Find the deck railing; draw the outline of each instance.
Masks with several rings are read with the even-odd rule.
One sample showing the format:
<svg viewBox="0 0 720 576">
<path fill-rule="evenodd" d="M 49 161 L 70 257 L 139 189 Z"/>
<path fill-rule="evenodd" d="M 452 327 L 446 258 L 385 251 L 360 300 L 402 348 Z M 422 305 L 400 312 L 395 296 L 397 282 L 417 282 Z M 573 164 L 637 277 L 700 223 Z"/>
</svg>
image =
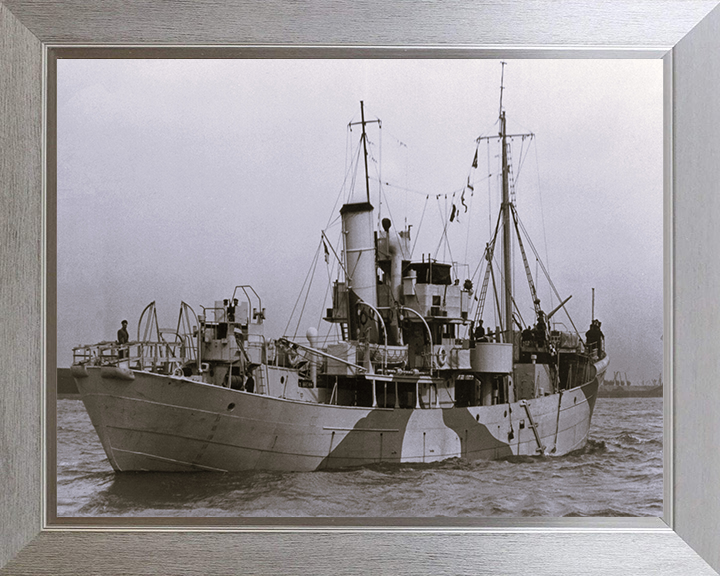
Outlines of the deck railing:
<svg viewBox="0 0 720 576">
<path fill-rule="evenodd" d="M 183 343 L 177 342 L 140 342 L 136 341 L 123 344 L 119 344 L 115 342 L 103 342 L 91 345 L 80 346 L 73 348 L 73 365 L 103 366 L 124 366 L 132 369 L 145 370 L 160 373 L 171 374 L 179 371 L 187 360 L 186 355 L 189 351 Z"/>
</svg>

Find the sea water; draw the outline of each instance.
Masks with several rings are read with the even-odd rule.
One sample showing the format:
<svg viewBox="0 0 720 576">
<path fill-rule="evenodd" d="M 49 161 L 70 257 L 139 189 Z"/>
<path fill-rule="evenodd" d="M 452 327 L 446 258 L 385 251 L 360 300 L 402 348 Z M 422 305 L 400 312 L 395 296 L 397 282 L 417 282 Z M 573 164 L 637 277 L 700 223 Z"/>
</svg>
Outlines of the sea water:
<svg viewBox="0 0 720 576">
<path fill-rule="evenodd" d="M 662 398 L 597 399 L 589 440 L 585 448 L 561 457 L 532 456 L 473 462 L 457 459 L 431 464 L 380 464 L 345 470 L 312 472 L 174 473 L 114 473 L 80 399 L 59 399 L 57 419 L 57 517 L 153 517 L 523 517 L 604 516 L 662 516 L 663 508 Z"/>
</svg>

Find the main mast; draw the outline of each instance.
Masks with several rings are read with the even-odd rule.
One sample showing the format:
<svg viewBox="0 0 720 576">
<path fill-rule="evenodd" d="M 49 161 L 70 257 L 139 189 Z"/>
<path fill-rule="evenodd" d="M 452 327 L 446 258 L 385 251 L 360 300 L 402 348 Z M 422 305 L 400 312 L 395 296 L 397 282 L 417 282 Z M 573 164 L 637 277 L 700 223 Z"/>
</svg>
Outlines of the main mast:
<svg viewBox="0 0 720 576">
<path fill-rule="evenodd" d="M 500 126 L 498 134 L 491 136 L 481 136 L 476 139 L 477 144 L 483 141 L 499 140 L 501 145 L 502 171 L 502 199 L 498 224 L 502 221 L 503 243 L 503 285 L 504 311 L 500 310 L 500 294 L 495 293 L 498 304 L 498 311 L 502 328 L 504 342 L 509 343 L 513 341 L 513 319 L 514 301 L 512 291 L 512 231 L 515 214 L 510 192 L 510 180 L 509 141 L 516 137 L 524 139 L 533 137 L 533 133 L 517 134 L 507 134 L 506 114 L 503 108 L 504 76 L 504 70 L 505 62 L 501 62 L 502 66 L 500 93 L 499 122 Z M 497 238 L 500 229 L 499 224 L 492 239 L 487 247 L 485 257 L 488 262 L 481 292 L 477 316 L 481 317 L 486 293 L 492 270 L 492 261 Z M 518 239 L 532 293 L 537 312 L 539 304 L 532 283 L 528 266 L 518 231 Z"/>
<path fill-rule="evenodd" d="M 512 342 L 513 316 L 512 277 L 511 242 L 511 215 L 509 189 L 509 170 L 507 152 L 506 116 L 502 106 L 502 99 L 505 61 L 502 64 L 500 102 L 500 134 L 502 149 L 502 208 L 503 230 L 503 245 L 504 267 L 503 272 L 505 291 L 505 315 L 504 320 L 505 342 Z"/>
</svg>

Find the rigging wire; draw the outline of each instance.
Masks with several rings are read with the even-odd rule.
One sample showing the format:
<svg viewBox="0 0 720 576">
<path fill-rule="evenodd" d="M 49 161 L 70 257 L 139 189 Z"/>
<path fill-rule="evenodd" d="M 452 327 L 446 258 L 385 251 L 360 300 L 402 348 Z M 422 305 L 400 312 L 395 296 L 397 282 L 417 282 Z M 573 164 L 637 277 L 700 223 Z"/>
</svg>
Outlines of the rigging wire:
<svg viewBox="0 0 720 576">
<path fill-rule="evenodd" d="M 328 294 L 333 283 L 332 280 L 333 273 L 335 269 L 335 262 L 334 258 L 331 265 L 328 261 L 326 267 L 328 278 L 328 282 L 323 302 L 323 308 L 325 307 L 328 300 Z M 329 323 L 329 325 L 323 340 L 323 346 L 327 346 L 330 340 L 330 334 L 334 328 L 338 328 L 337 323 Z M 319 317 L 317 329 L 320 330 L 322 317 Z M 328 258 L 328 253 L 325 251 L 325 258 Z"/>
<path fill-rule="evenodd" d="M 362 147 L 358 146 L 356 159 L 354 165 L 353 164 L 352 176 L 350 184 L 348 191 L 347 201 L 350 200 L 355 189 L 357 181 L 357 176 L 358 168 L 362 151 Z"/>
<path fill-rule="evenodd" d="M 530 144 L 531 144 L 535 137 L 534 133 L 529 132 L 529 135 L 525 135 L 519 136 L 521 139 L 521 148 L 519 157 L 518 162 L 518 166 L 517 171 L 515 175 L 515 184 L 517 184 L 523 166 L 526 160 L 529 153 Z M 526 138 L 530 141 L 530 143 L 527 150 L 523 153 Z M 511 141 L 515 139 L 512 137 Z"/>
<path fill-rule="evenodd" d="M 547 265 L 548 272 L 550 269 L 549 256 L 547 240 L 547 230 L 545 225 L 544 210 L 540 180 L 540 175 L 538 153 L 538 146 L 536 141 L 535 143 L 534 149 L 535 155 L 535 161 L 537 174 L 538 194 L 540 205 L 541 222 L 542 224 L 545 253 L 545 261 Z M 554 307 L 553 295 L 551 291 L 550 298 L 551 296 L 551 307 Z"/>
<path fill-rule="evenodd" d="M 473 219 L 472 217 L 472 213 L 474 202 L 474 191 L 470 196 L 468 210 L 468 214 L 470 215 L 467 220 L 467 229 L 465 247 L 464 261 L 467 262 L 468 260 L 468 254 L 470 239 L 470 233 L 472 226 Z M 473 181 L 473 185 L 476 183 Z"/>
<path fill-rule="evenodd" d="M 382 183 L 382 158 L 383 142 L 381 124 L 379 127 L 379 161 L 377 166 L 378 176 L 378 181 Z M 381 222 L 381 209 L 382 205 L 381 194 L 381 185 L 379 185 L 378 193 L 379 201 L 380 206 L 378 216 L 378 230 Z"/>
<path fill-rule="evenodd" d="M 327 286 L 323 300 L 323 307 L 325 307 L 328 300 L 328 296 L 330 289 L 332 285 L 332 273 L 335 264 L 334 259 L 332 264 L 330 264 L 329 255 L 324 245 L 324 240 L 321 235 L 321 243 L 323 243 L 323 247 L 325 255 L 326 263 L 326 268 L 328 279 Z M 317 327 L 318 331 L 320 330 L 322 319 L 322 315 L 319 315 Z M 327 335 L 325 341 L 327 344 Z M 329 330 L 328 335 L 329 337 Z"/>
<path fill-rule="evenodd" d="M 379 125 L 380 131 L 379 162 L 372 156 L 373 163 L 377 164 L 380 167 L 377 169 L 378 179 L 370 178 L 373 182 L 377 181 L 379 185 L 379 191 L 383 186 L 387 186 L 408 192 L 420 194 L 424 196 L 426 193 L 407 188 L 408 173 L 409 171 L 407 154 L 405 158 L 405 173 L 406 187 L 399 186 L 383 181 L 381 172 L 382 168 L 383 135 L 386 131 L 388 136 L 399 146 L 397 147 L 408 149 L 408 145 L 402 141 L 392 133 L 382 129 L 382 124 Z M 380 225 L 382 216 L 380 214 L 378 220 L 378 225 Z M 407 213 L 407 196 L 405 199 L 406 204 L 405 209 L 405 213 Z M 384 196 L 387 204 L 389 201 L 388 196 Z M 368 144 L 372 145 L 373 143 L 368 139 Z"/>
<path fill-rule="evenodd" d="M 500 300 L 498 296 L 496 283 L 494 269 L 491 265 L 490 269 L 493 288 L 495 298 L 497 316 L 495 317 L 495 321 L 496 327 L 498 324 L 502 333 L 506 330 L 503 326 L 503 319 L 502 314 L 500 308 Z M 501 275 L 501 282 L 502 280 L 502 273 Z"/>
<path fill-rule="evenodd" d="M 316 266 L 319 259 L 320 245 L 316 251 L 315 256 L 313 262 L 311 266 L 312 275 L 310 276 L 310 280 L 305 297 L 302 308 L 298 317 L 298 320 L 293 338 L 296 338 L 299 330 L 300 325 L 304 312 L 310 293 L 311 288 L 315 273 Z"/>
<path fill-rule="evenodd" d="M 333 265 L 333 270 L 335 270 L 334 266 L 337 265 L 337 271 L 336 273 L 339 282 L 340 275 L 340 271 L 344 269 L 343 265 L 338 256 L 337 257 L 337 253 L 333 248 L 333 254 L 335 257 Z M 342 334 L 341 326 L 335 323 L 333 323 L 337 330 L 338 331 L 337 336 L 338 341 L 340 341 Z M 342 242 L 343 232 L 340 230 L 335 244 L 340 245 Z M 325 237 L 329 244 L 331 243 L 326 233 Z M 332 328 L 332 324 L 328 332 L 328 337 Z M 332 249 L 332 243 L 331 246 Z"/>
<path fill-rule="evenodd" d="M 306 284 L 308 283 L 308 279 L 313 271 L 315 262 L 316 262 L 322 243 L 320 243 L 314 257 L 313 262 L 306 276 L 297 299 L 292 311 L 289 317 L 288 322 L 283 333 L 286 337 L 288 334 L 288 330 L 295 312 L 305 289 Z"/>
<path fill-rule="evenodd" d="M 429 195 L 427 194 L 425 203 L 423 209 L 418 227 L 416 231 L 416 238 L 410 253 L 410 257 L 411 259 L 413 254 L 420 235 L 420 229 L 421 229 L 428 202 L 429 202 Z"/>
<path fill-rule="evenodd" d="M 492 234 L 492 195 L 491 184 L 490 180 L 493 174 L 490 171 L 490 142 L 491 141 L 487 140 L 487 164 L 488 174 L 487 178 L 488 186 L 488 235 Z"/>
<path fill-rule="evenodd" d="M 487 244 L 482 258 L 479 262 L 472 276 L 472 280 L 475 281 L 475 277 L 477 274 L 477 285 L 480 285 L 480 275 L 479 273 L 484 261 L 486 264 L 484 271 L 485 276 L 488 273 L 487 266 L 492 266 L 492 262 L 488 258 L 488 254 L 492 260 L 495 258 L 494 248 L 499 232 L 502 228 L 501 221 L 501 213 L 498 214 L 495 231 L 491 240 Z M 484 299 L 482 303 L 476 298 L 478 303 L 475 312 L 475 322 L 482 316 L 484 304 Z M 483 286 L 485 283 L 485 279 L 483 279 Z M 481 287 L 481 294 L 482 292 L 482 285 Z"/>
<path fill-rule="evenodd" d="M 390 210 L 390 204 L 384 189 L 379 190 L 385 198 L 389 217 L 392 223 L 396 222 L 395 221 Z M 392 227 L 394 235 L 398 240 L 399 245 L 400 245 L 402 249 L 404 245 L 400 236 L 400 234 L 396 225 L 393 225 Z M 404 253 L 405 251 L 403 248 L 403 259 L 409 259 L 410 255 Z"/>
<path fill-rule="evenodd" d="M 408 188 L 393 184 L 387 181 L 380 182 L 385 186 L 399 190 L 416 194 L 420 196 L 441 196 L 446 194 L 450 195 L 455 194 L 462 192 L 464 188 L 460 187 L 440 194 L 432 194 L 418 190 L 410 188 Z M 482 178 L 480 182 L 484 181 L 487 178 Z"/>
<path fill-rule="evenodd" d="M 542 261 L 529 235 L 522 222 L 518 216 L 518 222 L 539 264 L 548 282 L 559 302 L 562 302 L 562 299 L 554 284 L 551 279 L 549 274 Z M 579 332 L 567 310 L 562 306 L 577 335 L 581 337 Z"/>
<path fill-rule="evenodd" d="M 466 231 L 464 261 L 467 262 L 467 258 L 470 240 L 470 231 L 472 227 L 472 211 L 475 186 L 477 182 L 475 176 L 478 164 L 479 142 L 476 142 L 476 146 L 470 170 L 468 172 L 467 181 L 466 185 L 462 188 L 460 199 L 460 203 L 464 206 L 465 209 L 463 214 L 470 214 L 467 220 Z M 465 192 L 469 189 L 470 191 L 469 206 L 465 203 Z M 459 218 L 460 214 L 458 209 L 458 222 L 460 222 Z M 453 202 L 455 197 L 453 193 Z"/>
<path fill-rule="evenodd" d="M 447 231 L 449 223 L 449 219 L 447 216 L 448 209 L 447 208 L 447 195 L 444 196 L 445 202 L 445 213 L 444 215 L 440 203 L 439 194 L 437 198 L 438 204 L 438 208 L 443 225 L 443 230 L 440 241 L 435 251 L 434 257 L 437 258 L 440 247 L 443 246 L 443 261 L 445 261 L 445 249 L 446 247 L 452 262 L 452 252 L 447 235 Z"/>
<path fill-rule="evenodd" d="M 491 133 L 495 134 L 496 132 L 495 127 L 499 124 L 500 120 L 499 116 L 493 123 L 493 124 L 484 130 L 476 139 L 476 141 L 478 141 L 483 138 L 486 138 Z"/>
<path fill-rule="evenodd" d="M 515 300 L 514 298 L 513 301 L 513 306 L 515 310 L 515 314 L 513 314 L 513 318 L 518 326 L 521 330 L 525 328 L 526 326 L 524 320 Z"/>
<path fill-rule="evenodd" d="M 337 219 L 335 216 L 337 207 L 340 200 L 346 187 L 348 177 L 353 174 L 349 190 L 348 196 L 351 194 L 355 187 L 356 173 L 357 172 L 356 167 L 359 161 L 360 149 L 358 145 L 357 153 L 357 157 L 353 163 L 352 159 L 345 172 L 344 179 L 330 214 L 326 229 L 330 227 Z M 346 152 L 349 157 L 351 152 L 350 153 Z M 348 132 L 348 141 L 349 139 L 349 130 Z M 349 147 L 348 143 L 347 147 Z"/>
<path fill-rule="evenodd" d="M 333 210 L 336 214 L 334 218 L 331 219 L 325 229 L 326 231 L 333 228 L 337 223 L 341 221 L 341 216 L 338 211 Z"/>
</svg>

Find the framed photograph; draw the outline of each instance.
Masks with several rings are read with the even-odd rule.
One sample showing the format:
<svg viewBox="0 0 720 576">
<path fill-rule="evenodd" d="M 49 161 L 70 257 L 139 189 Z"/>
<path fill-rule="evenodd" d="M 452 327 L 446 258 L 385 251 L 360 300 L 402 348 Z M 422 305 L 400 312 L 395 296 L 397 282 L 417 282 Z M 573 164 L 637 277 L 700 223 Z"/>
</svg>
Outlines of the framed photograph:
<svg viewBox="0 0 720 576">
<path fill-rule="evenodd" d="M 663 213 L 663 65 L 659 59 L 195 59 L 187 49 L 161 59 L 82 59 L 82 51 L 55 50 L 57 138 L 57 197 L 57 397 L 56 448 L 47 461 L 57 460 L 56 500 L 58 524 L 95 517 L 230 518 L 273 518 L 284 524 L 320 517 L 498 518 L 662 515 Z M 512 339 L 504 333 L 503 279 L 514 303 Z M 356 263 L 354 246 L 367 247 Z M 627 371 L 608 373 L 610 363 Z"/>
<path fill-rule="evenodd" d="M 108 571 L 183 573 L 186 570 L 239 573 L 356 571 L 413 573 L 424 569 L 434 573 L 458 573 L 469 566 L 485 565 L 487 573 L 523 573 L 530 558 L 538 573 L 602 570 L 603 573 L 624 573 L 631 567 L 634 573 L 686 573 L 713 574 L 718 567 L 717 517 L 711 504 L 699 494 L 711 494 L 715 487 L 704 483 L 720 465 L 712 450 L 712 431 L 717 429 L 710 407 L 718 392 L 699 387 L 714 376 L 712 353 L 713 289 L 720 275 L 706 258 L 700 266 L 697 260 L 712 255 L 712 201 L 705 201 L 716 169 L 707 151 L 717 137 L 711 128 L 720 116 L 705 96 L 720 81 L 720 71 L 712 58 L 695 46 L 707 47 L 719 25 L 713 3 L 668 3 L 666 13 L 657 16 L 654 10 L 643 15 L 656 18 L 657 28 L 633 39 L 634 48 L 621 41 L 637 32 L 632 23 L 638 17 L 631 6 L 613 14 L 613 26 L 583 39 L 581 27 L 568 23 L 563 45 L 583 43 L 585 48 L 549 49 L 550 40 L 532 26 L 519 26 L 520 45 L 546 47 L 531 49 L 505 45 L 497 6 L 466 7 L 473 13 L 461 17 L 450 11 L 448 18 L 464 23 L 482 16 L 487 18 L 482 38 L 462 24 L 451 32 L 435 23 L 435 40 L 452 48 L 429 48 L 419 41 L 414 26 L 387 36 L 381 31 L 365 36 L 375 48 L 352 47 L 360 35 L 343 24 L 338 28 L 337 14 L 323 11 L 321 18 L 332 33 L 310 33 L 298 25 L 305 16 L 282 12 L 279 18 L 268 18 L 267 8 L 249 10 L 234 6 L 215 10 L 203 5 L 195 8 L 195 19 L 201 26 L 188 33 L 183 26 L 153 29 L 165 9 L 158 5 L 152 18 L 144 19 L 140 9 L 114 15 L 112 5 L 101 22 L 91 22 L 90 33 L 79 23 L 92 14 L 75 6 L 37 10 L 22 1 L 0 5 L 0 26 L 11 56 L 3 63 L 2 74 L 12 82 L 2 91 L 9 111 L 2 137 L 14 146 L 1 175 L 9 190 L 3 239 L 4 282 L 3 310 L 8 310 L 9 325 L 28 325 L 28 314 L 37 319 L 37 337 L 32 352 L 37 358 L 28 366 L 27 344 L 9 332 L 5 351 L 11 377 L 5 393 L 3 460 L 9 464 L 2 473 L 14 497 L 3 500 L 3 515 L 11 519 L 0 558 L 8 571 L 29 573 L 54 569 L 61 563 L 74 573 L 94 571 L 105 565 Z M 181 234 L 185 208 L 177 201 L 173 217 L 173 191 L 189 186 L 198 194 L 209 182 L 216 190 L 233 185 L 214 180 L 212 169 L 202 170 L 183 161 L 183 146 L 193 146 L 192 141 L 174 138 L 164 141 L 152 125 L 157 113 L 130 98 L 121 104 L 137 124 L 146 130 L 148 144 L 174 148 L 177 153 L 154 156 L 133 145 L 138 133 L 118 134 L 108 121 L 105 135 L 115 140 L 115 165 L 109 166 L 107 177 L 119 184 L 95 212 L 83 210 L 89 198 L 77 198 L 70 189 L 94 190 L 106 166 L 92 163 L 92 139 L 102 138 L 102 133 L 93 132 L 92 113 L 102 120 L 108 96 L 115 104 L 122 98 L 117 92 L 96 94 L 80 103 L 87 124 L 66 122 L 73 117 L 67 102 L 75 96 L 61 80 L 95 74 L 114 76 L 114 81 L 127 87 L 138 70 L 148 78 L 198 78 L 206 69 L 182 68 L 200 60 L 189 60 L 189 53 L 222 68 L 221 75 L 251 78 L 270 74 L 274 78 L 295 78 L 300 84 L 310 76 L 318 79 L 314 88 L 321 97 L 323 82 L 337 81 L 343 73 L 328 74 L 322 70 L 327 59 L 341 63 L 343 71 L 354 66 L 366 77 L 401 76 L 403 71 L 397 65 L 400 59 L 418 66 L 422 75 L 435 78 L 426 88 L 432 90 L 442 83 L 438 60 L 444 59 L 458 78 L 472 75 L 471 64 L 485 65 L 494 57 L 497 74 L 489 81 L 498 92 L 500 129 L 478 135 L 465 163 L 468 173 L 456 190 L 437 193 L 433 199 L 445 241 L 465 219 L 463 212 L 475 191 L 496 170 L 500 188 L 509 196 L 518 182 L 517 167 L 523 166 L 525 136 L 530 141 L 536 136 L 530 131 L 505 132 L 505 111 L 510 107 L 509 91 L 503 104 L 503 90 L 510 84 L 503 75 L 524 59 L 537 59 L 535 68 L 560 84 L 562 78 L 559 66 L 554 72 L 548 58 L 563 57 L 565 64 L 593 58 L 592 74 L 603 75 L 601 59 L 617 58 L 615 66 L 637 76 L 632 80 L 639 83 L 643 68 L 631 69 L 635 60 L 643 57 L 658 79 L 661 66 L 664 72 L 664 327 L 645 320 L 643 307 L 658 308 L 643 283 L 651 273 L 643 271 L 644 262 L 632 264 L 639 277 L 632 282 L 646 298 L 625 305 L 636 329 L 661 331 L 664 339 L 655 345 L 660 358 L 664 352 L 664 508 L 645 513 L 662 518 L 554 518 L 554 516 L 582 516 L 565 510 L 543 508 L 534 518 L 480 517 L 482 514 L 454 512 L 455 508 L 372 514 L 372 508 L 352 514 L 351 494 L 334 502 L 335 513 L 323 514 L 311 506 L 281 509 L 278 515 L 238 508 L 241 521 L 199 505 L 189 515 L 179 511 L 158 514 L 154 509 L 122 508 L 122 501 L 142 491 L 184 489 L 164 482 L 160 487 L 141 486 L 133 480 L 114 484 L 83 510 L 72 503 L 75 480 L 66 479 L 62 489 L 54 482 L 55 462 L 63 446 L 55 441 L 59 416 L 47 406 L 54 406 L 55 367 L 62 364 L 60 341 L 91 338 L 77 309 L 84 301 L 89 307 L 108 307 L 100 321 L 103 339 L 109 330 L 114 339 L 100 348 L 76 347 L 72 361 L 90 375 L 78 375 L 91 381 L 94 372 L 114 370 L 112 378 L 134 377 L 129 364 L 150 358 L 145 352 L 130 352 L 137 342 L 147 344 L 142 328 L 158 330 L 158 341 L 167 343 L 167 336 L 162 336 L 153 306 L 145 308 L 130 329 L 138 335 L 135 344 L 118 331 L 118 343 L 114 341 L 116 326 L 104 325 L 125 316 L 111 301 L 94 302 L 89 294 L 82 295 L 82 279 L 68 283 L 63 274 L 84 274 L 78 264 L 86 257 L 87 273 L 99 273 L 104 293 L 109 297 L 132 289 L 132 280 L 123 289 L 116 284 L 133 278 L 138 270 L 149 277 L 140 259 L 147 241 L 172 249 L 173 234 Z M 330 264 L 335 256 L 336 268 L 328 272 L 345 280 L 334 282 L 333 300 L 320 312 L 333 321 L 339 333 L 339 342 L 331 346 L 316 346 L 310 330 L 277 342 L 273 365 L 265 360 L 270 351 L 262 347 L 262 359 L 253 362 L 252 335 L 242 333 L 265 321 L 265 308 L 254 288 L 239 284 L 242 293 L 249 298 L 245 308 L 233 295 L 213 296 L 200 312 L 181 307 L 177 346 L 168 345 L 152 359 L 180 363 L 151 372 L 165 377 L 170 384 L 205 381 L 229 392 L 235 388 L 262 398 L 270 387 L 283 385 L 268 374 L 277 372 L 277 378 L 298 377 L 293 394 L 326 394 L 319 402 L 391 411 L 388 402 L 401 409 L 403 402 L 420 409 L 445 402 L 444 392 L 452 402 L 479 413 L 501 402 L 493 400 L 493 384 L 484 399 L 482 379 L 476 381 L 478 391 L 465 390 L 466 382 L 462 378 L 440 391 L 439 382 L 430 382 L 425 392 L 419 380 L 410 386 L 410 372 L 441 371 L 444 364 L 463 364 L 464 353 L 470 367 L 475 349 L 503 346 L 502 325 L 516 322 L 519 328 L 527 328 L 529 340 L 539 338 L 543 321 L 568 303 L 560 294 L 542 295 L 540 286 L 530 281 L 530 308 L 534 301 L 536 318 L 527 321 L 511 310 L 502 311 L 503 297 L 490 305 L 497 309 L 491 329 L 476 333 L 474 324 L 469 332 L 465 322 L 438 321 L 437 332 L 428 326 L 430 356 L 425 360 L 419 351 L 416 358 L 390 358 L 388 347 L 402 348 L 403 339 L 412 340 L 411 305 L 401 312 L 396 325 L 391 308 L 363 293 L 361 283 L 344 269 L 360 262 L 351 259 L 352 247 L 324 234 L 319 239 L 315 261 Z M 346 119 L 355 143 L 347 147 L 358 162 L 353 179 L 358 173 L 367 177 L 366 189 L 361 184 L 346 192 L 340 212 L 344 231 L 353 229 L 352 219 L 364 214 L 362 206 L 382 205 L 389 211 L 399 206 L 387 195 L 390 188 L 403 192 L 406 205 L 410 194 L 427 203 L 432 195 L 409 180 L 401 184 L 401 155 L 391 154 L 408 147 L 401 135 L 385 137 L 383 157 L 398 171 L 388 170 L 375 180 L 372 190 L 367 162 L 379 161 L 378 136 L 373 135 L 370 125 L 392 122 L 358 101 L 359 109 Z M 571 452 L 574 444 L 560 435 L 559 425 L 552 448 L 539 432 L 546 417 L 537 415 L 541 403 L 553 398 L 582 400 L 581 388 L 587 384 L 577 381 L 577 398 L 572 376 L 550 377 L 545 387 L 536 380 L 533 391 L 502 386 L 502 378 L 497 379 L 497 395 L 524 402 L 515 427 L 510 424 L 506 456 L 522 458 L 528 450 Z M 415 267 L 401 262 L 403 276 L 429 273 L 426 286 L 394 281 L 390 217 L 381 223 L 387 235 L 387 270 L 380 264 L 367 273 L 378 286 L 387 284 L 390 301 L 396 288 L 413 295 L 443 285 L 445 293 L 458 291 L 458 318 L 470 321 L 462 315 L 462 295 L 474 296 L 477 304 L 481 286 L 491 285 L 482 275 L 460 274 L 448 267 L 448 283 L 443 276 L 441 261 L 431 254 Z M 149 183 L 158 194 L 133 198 L 124 194 L 121 163 L 164 162 L 175 181 Z M 159 458 L 155 449 L 142 452 L 136 444 L 115 445 L 108 455 L 115 471 L 152 469 L 146 453 L 153 452 L 153 463 L 161 461 L 164 470 L 184 465 L 178 453 L 164 452 Z M 288 123 L 274 134 L 305 134 L 308 142 L 320 142 L 322 135 L 308 133 L 308 124 L 299 123 L 293 132 L 295 108 L 291 102 L 272 109 L 285 115 L 254 118 L 253 137 L 270 124 Z M 481 146 L 498 139 L 517 138 L 517 146 L 504 146 L 515 155 L 516 171 L 510 178 L 511 163 L 504 153 L 493 156 L 488 147 L 486 168 L 478 170 Z M 362 433 L 378 436 L 380 460 L 396 449 L 391 441 L 394 425 L 381 418 Z M 658 206 L 630 206 L 638 234 L 645 238 L 653 235 L 644 226 L 659 219 Z M 276 254 L 293 241 L 280 232 L 289 226 L 282 220 L 284 207 L 278 204 L 268 213 L 251 213 L 258 221 L 277 217 Z M 356 445 L 335 450 L 310 468 L 342 466 L 359 456 Z M 169 215 L 169 221 L 148 237 L 141 228 L 156 226 L 152 216 L 137 221 L 137 208 L 145 202 L 158 202 L 153 211 Z M 228 452 L 213 458 L 195 453 L 193 462 L 206 466 L 206 470 L 237 471 Z M 528 367 L 543 364 L 543 353 L 551 357 L 555 349 L 567 352 L 559 333 L 548 332 L 547 348 L 528 356 Z M 237 359 L 212 358 L 216 346 L 230 338 L 218 331 L 235 326 L 231 346 L 237 344 Z M 290 157 L 291 146 L 272 150 L 275 140 L 257 140 L 278 166 L 297 161 Z M 166 262 L 177 269 L 173 272 L 158 270 L 159 277 L 179 275 L 178 268 L 192 270 L 200 252 Z M 432 438 L 420 448 L 410 446 L 411 462 L 433 462 Z M 269 23 L 288 21 L 298 32 L 289 46 Z M 368 395 L 348 383 L 362 369 L 374 377 Z M 271 83 L 249 95 L 265 101 L 287 98 Z M 490 449 L 467 437 L 457 445 L 458 457 Z M 339 437 L 351 436 L 342 421 L 326 422 L 321 429 Z M 181 115 L 187 112 L 182 102 L 173 103 L 166 86 L 158 98 Z M 345 324 L 337 304 L 342 298 L 343 285 L 353 311 Z M 106 444 L 118 440 L 103 438 L 103 425 L 109 414 L 92 415 L 94 428 Z M 362 312 L 375 313 L 378 320 L 361 336 Z M 352 356 L 341 353 L 343 342 L 363 342 L 364 351 L 355 351 Z M 201 133 L 208 120 L 188 118 L 186 131 Z M 205 149 L 205 165 L 232 165 L 232 157 L 210 157 Z M 110 350 L 111 362 L 77 362 L 78 353 L 100 358 Z M 606 352 L 598 339 L 595 370 L 608 370 L 602 361 Z M 525 269 L 540 269 L 540 257 L 535 252 L 532 266 L 520 244 Z M 93 219 L 91 236 L 82 236 L 80 221 L 84 216 Z M 646 112 L 654 106 L 657 121 L 659 106 L 641 101 L 633 102 L 636 111 Z M 503 9 L 517 16 L 529 16 L 519 4 L 508 3 Z M 208 22 L 241 22 L 240 33 L 223 25 L 210 29 Z M 202 42 L 217 46 L 203 48 L 170 47 L 169 44 Z M 445 310 L 445 301 L 431 304 L 439 309 L 427 317 L 454 316 Z M 144 292 L 123 300 L 127 308 L 143 307 L 134 300 L 148 296 Z M 224 89 L 207 86 L 192 97 L 205 98 Z M 507 205 L 507 229 L 514 214 L 508 201 L 498 202 L 500 216 Z M 229 191 L 219 201 L 231 212 L 233 197 Z M 287 175 L 305 168 L 294 163 L 289 173 L 277 168 L 287 186 Z M 644 349 L 637 353 L 639 365 L 654 352 Z M 322 98 L 306 109 L 319 116 Z M 180 349 L 195 338 L 195 354 Z M 199 246 L 203 246 L 203 229 L 193 231 Z M 561 18 L 568 8 L 554 8 L 553 19 Z M 123 225 L 127 225 L 132 241 L 123 243 Z M 526 508 L 510 508 L 511 516 L 525 515 Z M 200 221 L 222 225 L 223 216 Z M 225 111 L 217 124 L 233 123 Z M 523 239 L 524 226 L 516 220 L 517 235 Z M 693 111 L 706 110 L 706 119 L 700 120 Z M 422 17 L 438 22 L 431 9 Z M 255 372 L 256 366 L 272 366 L 265 373 Z M 79 46 L 90 42 L 107 45 L 91 48 Z M 68 286 L 76 303 L 68 307 Z M 179 334 L 184 317 L 188 324 L 186 333 Z M 343 330 L 354 331 L 356 338 L 342 336 Z M 84 160 L 74 163 L 71 158 L 76 151 Z M 77 132 L 67 141 L 63 129 Z M 640 170 L 653 172 L 650 160 Z M 285 391 L 281 398 L 300 402 Z M 396 48 L 379 47 L 391 39 Z M 702 316 L 697 316 L 698 304 L 705 305 Z M 503 276 L 519 274 L 506 267 Z M 290 309 L 285 295 L 279 305 Z M 117 413 L 125 413 L 125 406 L 114 406 Z M 487 369 L 488 373 L 502 373 L 502 368 Z M 277 262 L 281 267 L 291 267 L 293 262 Z M 106 548 L 113 547 L 117 554 L 106 555 Z M 232 411 L 236 406 L 231 402 L 222 409 Z M 132 25 L 118 26 L 118 17 Z M 18 361 L 20 350 L 25 350 L 23 363 Z M 93 89 L 107 90 L 100 81 Z M 274 442 L 291 442 L 277 435 Z M 232 258 L 233 251 L 224 252 L 223 258 Z M 452 345 L 466 339 L 469 346 Z M 153 44 L 154 46 L 130 47 L 132 44 Z M 420 104 L 414 111 L 428 113 Z M 593 326 L 595 317 L 595 300 L 592 301 Z M 94 471 L 81 471 L 80 475 L 91 476 Z M 695 346 L 699 332 L 703 345 Z M 201 81 L 212 84 L 211 74 Z M 687 36 L 684 35 L 698 22 L 701 23 Z M 159 279 L 158 288 L 169 291 Z M 493 45 L 492 50 L 474 46 Z M 353 9 L 340 12 L 349 17 Z M 136 517 L 152 516 L 147 522 Z M 583 14 L 582 2 L 575 8 Z M 698 69 L 707 60 L 707 70 Z M 146 91 L 146 102 L 154 96 Z M 100 247 L 92 245 L 101 237 Z M 571 116 L 574 108 L 567 104 Z"/>
</svg>

